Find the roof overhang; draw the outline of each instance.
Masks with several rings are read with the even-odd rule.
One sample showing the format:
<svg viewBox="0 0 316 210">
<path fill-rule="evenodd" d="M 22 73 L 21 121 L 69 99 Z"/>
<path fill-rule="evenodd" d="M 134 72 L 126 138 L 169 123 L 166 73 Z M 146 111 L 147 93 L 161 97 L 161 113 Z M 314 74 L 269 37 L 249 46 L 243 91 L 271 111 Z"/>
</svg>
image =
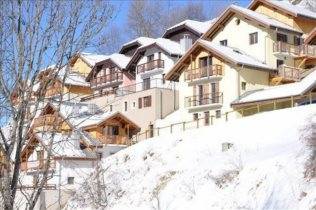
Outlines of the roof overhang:
<svg viewBox="0 0 316 210">
<path fill-rule="evenodd" d="M 184 70 L 184 67 L 189 65 L 185 65 L 185 61 L 190 58 L 191 54 L 196 51 L 201 51 L 199 50 L 203 49 L 211 53 L 220 60 L 224 61 L 229 64 L 238 66 L 243 67 L 247 67 L 258 70 L 265 70 L 263 71 L 270 70 L 270 69 L 265 68 L 261 68 L 257 66 L 248 65 L 243 63 L 237 62 L 233 60 L 220 51 L 216 50 L 205 45 L 199 40 L 197 40 L 191 48 L 186 52 L 184 56 L 181 57 L 173 67 L 167 74 L 165 77 L 168 80 L 172 80 L 177 81 Z"/>
<path fill-rule="evenodd" d="M 194 34 L 198 36 L 199 37 L 203 34 L 199 32 L 188 26 L 184 23 L 180 25 L 166 30 L 162 37 L 163 38 L 169 38 L 175 34 L 179 33 L 183 31 L 189 31 Z"/>
<path fill-rule="evenodd" d="M 247 14 L 232 7 L 228 7 L 217 20 L 206 33 L 203 34 L 202 39 L 211 39 L 214 35 L 218 33 L 218 31 L 222 29 L 229 20 L 236 14 L 244 17 L 251 21 L 255 22 L 261 26 L 267 28 L 273 29 L 277 29 L 283 31 L 290 32 L 288 31 L 298 34 L 302 34 L 304 33 L 295 30 L 291 31 L 287 29 L 283 28 L 280 28 L 273 25 L 267 24 L 263 22 L 258 19 L 251 16 Z"/>
<path fill-rule="evenodd" d="M 99 66 L 104 66 L 109 68 L 116 67 L 120 69 L 120 70 L 124 70 L 122 69 L 121 68 L 121 67 L 116 64 L 111 58 L 107 58 L 107 59 L 97 62 L 90 72 L 89 73 L 87 77 L 86 76 L 86 81 L 89 82 L 92 78 L 92 76 L 98 74 L 98 72 L 102 69 L 98 69 Z"/>
</svg>

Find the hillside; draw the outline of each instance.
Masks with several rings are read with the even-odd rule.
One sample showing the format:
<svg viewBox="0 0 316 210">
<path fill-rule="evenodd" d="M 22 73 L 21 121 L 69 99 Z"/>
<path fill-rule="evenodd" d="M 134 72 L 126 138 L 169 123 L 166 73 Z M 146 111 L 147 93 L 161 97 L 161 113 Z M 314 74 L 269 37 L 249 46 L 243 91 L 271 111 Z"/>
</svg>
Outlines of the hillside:
<svg viewBox="0 0 316 210">
<path fill-rule="evenodd" d="M 108 158 L 102 162 L 101 172 L 92 175 L 67 205 L 67 209 L 94 209 L 98 205 L 102 205 L 108 209 L 166 209 L 170 210 L 177 209 L 250 209 L 316 209 L 315 147 L 307 146 L 316 141 L 313 131 L 313 122 L 316 130 L 316 105 L 306 106 L 265 113 L 215 126 L 188 131 L 184 133 L 147 140 L 126 149 Z M 222 151 L 222 142 L 228 142 L 234 145 L 227 151 Z"/>
</svg>

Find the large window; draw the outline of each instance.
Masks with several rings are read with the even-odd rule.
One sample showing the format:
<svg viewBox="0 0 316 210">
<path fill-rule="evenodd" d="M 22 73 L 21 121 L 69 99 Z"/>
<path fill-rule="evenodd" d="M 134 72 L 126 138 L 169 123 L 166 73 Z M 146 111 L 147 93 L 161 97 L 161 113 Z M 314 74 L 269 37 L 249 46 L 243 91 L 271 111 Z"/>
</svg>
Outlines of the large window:
<svg viewBox="0 0 316 210">
<path fill-rule="evenodd" d="M 113 125 L 109 125 L 105 127 L 105 129 L 106 135 L 112 136 L 119 135 L 119 126 Z"/>
<path fill-rule="evenodd" d="M 258 32 L 254 32 L 256 33 L 250 33 L 249 36 L 249 44 L 252 45 L 258 43 Z"/>
</svg>

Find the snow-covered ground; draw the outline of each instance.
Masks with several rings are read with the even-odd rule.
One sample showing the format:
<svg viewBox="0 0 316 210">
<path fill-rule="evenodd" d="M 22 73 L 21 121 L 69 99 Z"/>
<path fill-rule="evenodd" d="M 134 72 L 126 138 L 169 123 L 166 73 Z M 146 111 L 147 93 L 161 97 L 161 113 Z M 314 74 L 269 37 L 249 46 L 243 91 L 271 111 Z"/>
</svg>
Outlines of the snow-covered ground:
<svg viewBox="0 0 316 210">
<path fill-rule="evenodd" d="M 313 126 L 316 130 L 316 104 L 294 108 L 264 113 L 219 125 L 192 130 L 182 133 L 146 140 L 119 152 L 103 161 L 100 173 L 94 173 L 71 200 L 66 208 L 71 209 L 95 209 L 98 205 L 103 205 L 102 209 L 113 209 L 117 210 L 130 209 L 198 210 L 209 209 L 316 209 L 316 179 L 311 177 L 311 168 L 310 164 L 313 147 L 309 146 L 313 137 L 316 142 L 316 131 L 312 132 Z M 226 142 L 233 143 L 232 147 L 226 151 L 222 151 L 222 144 Z M 314 146 L 314 159 L 316 150 Z"/>
</svg>

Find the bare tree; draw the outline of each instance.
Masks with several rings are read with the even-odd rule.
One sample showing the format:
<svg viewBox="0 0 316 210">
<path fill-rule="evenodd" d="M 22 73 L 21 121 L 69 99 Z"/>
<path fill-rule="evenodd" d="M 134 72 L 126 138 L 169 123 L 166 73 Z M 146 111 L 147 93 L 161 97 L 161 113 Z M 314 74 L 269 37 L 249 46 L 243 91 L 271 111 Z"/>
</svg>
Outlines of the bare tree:
<svg viewBox="0 0 316 210">
<path fill-rule="evenodd" d="M 161 35 L 163 30 L 161 26 L 161 22 L 164 18 L 164 8 L 162 4 L 158 1 L 154 1 L 146 0 L 143 1 L 133 0 L 130 5 L 128 12 L 128 19 L 127 24 L 128 29 L 127 31 L 131 33 L 132 37 L 146 36 L 147 37 L 157 37 Z"/>
<path fill-rule="evenodd" d="M 166 23 L 167 27 L 170 27 L 171 26 L 187 19 L 195 20 L 200 21 L 204 21 L 207 19 L 204 11 L 202 2 L 189 2 L 188 4 L 181 7 L 173 8 L 171 9 L 169 14 L 166 15 L 167 19 L 166 18 Z"/>
<path fill-rule="evenodd" d="M 123 36 L 120 29 L 116 26 L 114 25 L 112 26 L 111 26 L 106 34 L 101 39 L 98 47 L 98 51 L 103 54 L 103 53 L 107 53 L 108 54 L 118 52 L 119 49 L 124 41 L 123 38 Z"/>
<path fill-rule="evenodd" d="M 20 175 L 21 159 L 21 153 L 31 134 L 31 123 L 40 104 L 44 102 L 47 88 L 51 79 L 55 78 L 63 65 L 67 64 L 68 59 L 74 54 L 87 48 L 95 46 L 104 30 L 113 16 L 115 9 L 109 2 L 100 0 L 87 1 L 83 0 L 70 1 L 56 0 L 36 1 L 9 0 L 0 2 L 0 128 L 0 152 L 2 161 L 0 175 L 0 194 L 4 209 L 13 209 L 16 203 L 16 195 Z M 44 170 L 35 186 L 32 195 L 28 200 L 29 209 L 33 209 L 48 179 L 47 169 L 50 163 L 50 154 L 51 146 L 47 146 L 48 155 Z M 34 101 L 34 89 L 36 84 L 37 76 L 41 69 L 50 64 L 55 64 L 55 71 L 44 84 L 41 84 L 39 93 Z M 31 105 L 34 111 L 29 113 Z M 65 73 L 63 83 L 66 77 Z"/>
</svg>

